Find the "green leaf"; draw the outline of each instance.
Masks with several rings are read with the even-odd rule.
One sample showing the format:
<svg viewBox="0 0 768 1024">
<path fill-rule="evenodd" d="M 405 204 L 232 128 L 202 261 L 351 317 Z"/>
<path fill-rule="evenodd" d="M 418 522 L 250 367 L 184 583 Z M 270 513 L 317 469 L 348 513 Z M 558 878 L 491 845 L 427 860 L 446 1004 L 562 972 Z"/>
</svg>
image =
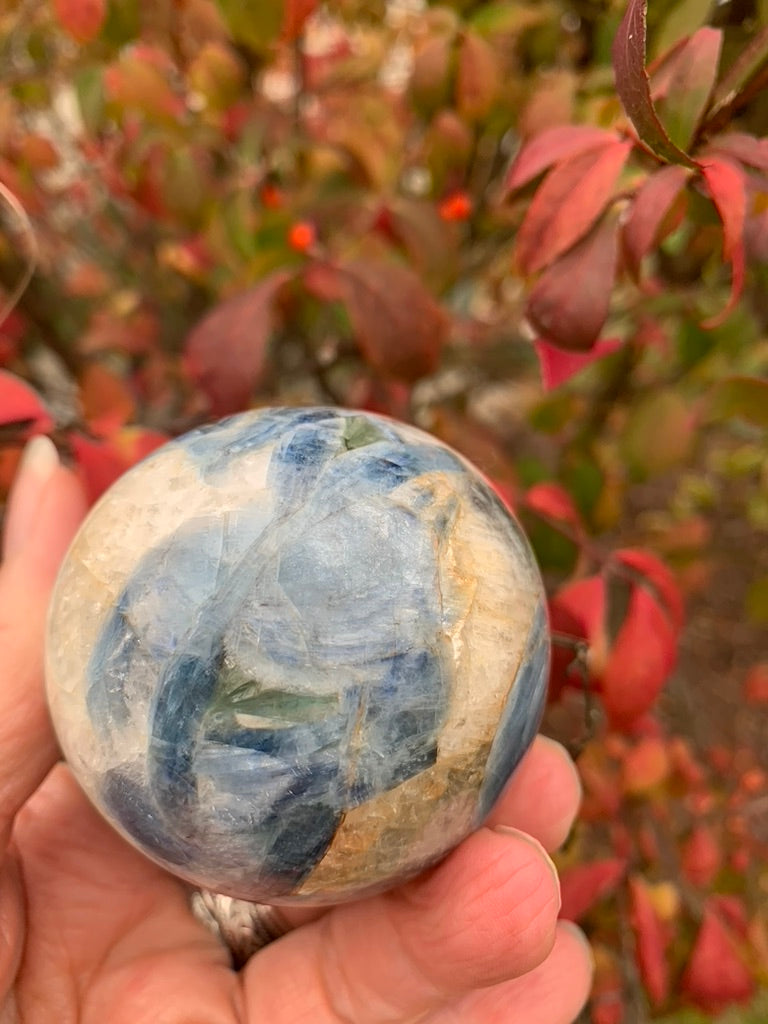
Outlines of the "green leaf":
<svg viewBox="0 0 768 1024">
<path fill-rule="evenodd" d="M 284 0 L 216 0 L 217 5 L 235 42 L 240 43 L 258 53 L 267 51 L 280 34 L 284 17 Z"/>
<path fill-rule="evenodd" d="M 694 1009 L 686 1008 L 664 1018 L 655 1020 L 655 1024 L 713 1024 L 711 1016 Z"/>
<path fill-rule="evenodd" d="M 722 42 L 722 31 L 713 28 L 705 27 L 698 30 L 684 46 L 677 57 L 663 104 L 659 103 L 659 112 L 668 134 L 673 143 L 682 149 L 686 149 L 694 139 L 697 129 L 706 110 L 717 78 Z"/>
<path fill-rule="evenodd" d="M 116 48 L 124 46 L 139 36 L 142 25 L 142 17 L 139 0 L 110 0 L 107 6 L 107 18 L 101 34 L 101 39 Z"/>
<path fill-rule="evenodd" d="M 95 135 L 104 122 L 105 101 L 103 79 L 101 69 L 96 67 L 80 69 L 75 75 L 74 84 L 82 120 L 88 134 Z"/>
<path fill-rule="evenodd" d="M 693 438 L 694 424 L 689 404 L 680 392 L 669 389 L 652 391 L 638 400 L 630 410 L 621 444 L 622 453 L 630 468 L 641 478 L 662 473 L 683 462 L 689 454 Z"/>
<path fill-rule="evenodd" d="M 663 55 L 676 43 L 684 37 L 691 35 L 707 22 L 712 6 L 712 0 L 681 0 L 681 2 L 673 6 L 665 18 L 661 26 L 655 34 L 653 52 L 655 56 Z"/>
<path fill-rule="evenodd" d="M 764 576 L 753 582 L 747 591 L 746 602 L 746 610 L 749 617 L 753 622 L 761 624 L 768 624 L 768 576 Z"/>
<path fill-rule="evenodd" d="M 477 11 L 472 12 L 469 21 L 470 26 L 479 33 L 487 36 L 519 34 L 533 26 L 545 23 L 556 14 L 551 4 L 543 2 L 525 4 L 517 3 L 510 3 L 506 0 L 496 0 L 496 2 L 482 4 Z"/>
<path fill-rule="evenodd" d="M 745 376 L 735 376 L 720 383 L 714 391 L 712 413 L 716 419 L 728 419 L 736 417 L 746 420 L 750 424 L 763 428 L 768 428 L 768 380 Z"/>
</svg>

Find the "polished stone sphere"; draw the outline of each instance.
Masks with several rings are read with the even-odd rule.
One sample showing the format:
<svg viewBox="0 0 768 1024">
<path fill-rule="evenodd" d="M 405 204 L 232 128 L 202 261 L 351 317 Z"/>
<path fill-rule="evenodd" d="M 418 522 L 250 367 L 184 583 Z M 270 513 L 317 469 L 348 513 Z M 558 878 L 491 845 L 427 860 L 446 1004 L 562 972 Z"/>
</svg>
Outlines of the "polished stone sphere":
<svg viewBox="0 0 768 1024">
<path fill-rule="evenodd" d="M 50 710 L 65 756 L 89 798 L 123 835 L 161 865 L 195 885 L 247 899 L 278 903 L 343 901 L 383 889 L 431 865 L 482 823 L 536 732 L 545 694 L 549 647 L 543 588 L 534 560 L 517 522 L 476 469 L 449 448 L 419 430 L 382 417 L 328 408 L 260 410 L 226 419 L 173 440 L 123 476 L 95 506 L 72 544 L 57 581 L 50 613 L 46 671 Z"/>
</svg>

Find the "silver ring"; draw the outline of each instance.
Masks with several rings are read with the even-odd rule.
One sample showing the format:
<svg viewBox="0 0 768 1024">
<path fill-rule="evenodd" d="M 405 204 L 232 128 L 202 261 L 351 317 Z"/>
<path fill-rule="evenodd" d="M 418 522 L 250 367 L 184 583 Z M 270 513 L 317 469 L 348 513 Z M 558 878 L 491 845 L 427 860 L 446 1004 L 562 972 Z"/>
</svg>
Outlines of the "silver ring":
<svg viewBox="0 0 768 1024">
<path fill-rule="evenodd" d="M 192 910 L 196 918 L 213 932 L 229 949 L 234 967 L 239 970 L 255 953 L 291 930 L 278 910 L 270 905 L 254 903 L 204 890 L 199 890 L 193 893 L 191 901 Z"/>
</svg>

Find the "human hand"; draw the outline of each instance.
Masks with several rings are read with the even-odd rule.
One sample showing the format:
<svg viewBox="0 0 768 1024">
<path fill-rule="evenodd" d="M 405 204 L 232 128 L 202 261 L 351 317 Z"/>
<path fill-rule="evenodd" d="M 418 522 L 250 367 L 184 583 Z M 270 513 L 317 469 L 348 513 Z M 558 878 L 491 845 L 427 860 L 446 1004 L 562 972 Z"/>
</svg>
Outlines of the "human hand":
<svg viewBox="0 0 768 1024">
<path fill-rule="evenodd" d="M 0 955 L 0 1024 L 190 1024 L 505 1024 L 571 1024 L 588 993 L 591 969 L 588 948 L 572 926 L 556 921 L 559 899 L 556 873 L 544 850 L 557 848 L 567 834 L 578 806 L 579 786 L 573 766 L 560 746 L 540 738 L 527 755 L 486 825 L 428 873 L 384 895 L 322 911 L 284 908 L 282 914 L 294 930 L 255 955 L 239 973 L 230 969 L 228 951 L 189 912 L 189 889 L 129 847 L 96 813 L 61 763 L 45 707 L 42 684 L 44 623 L 48 597 L 60 559 L 86 508 L 73 474 L 59 466 L 52 444 L 41 440 L 29 451 L 10 503 L 0 578 Z"/>
</svg>

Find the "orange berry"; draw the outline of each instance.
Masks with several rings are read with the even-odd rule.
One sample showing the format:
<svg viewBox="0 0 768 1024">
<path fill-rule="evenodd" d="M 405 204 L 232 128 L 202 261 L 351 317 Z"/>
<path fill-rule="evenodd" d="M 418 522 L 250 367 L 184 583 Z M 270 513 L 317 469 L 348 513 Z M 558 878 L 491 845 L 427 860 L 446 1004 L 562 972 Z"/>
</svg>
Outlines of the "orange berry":
<svg viewBox="0 0 768 1024">
<path fill-rule="evenodd" d="M 300 221 L 293 224 L 290 228 L 288 234 L 288 243 L 291 248 L 297 252 L 305 253 L 316 243 L 316 232 L 314 227 L 310 222 Z"/>
<path fill-rule="evenodd" d="M 446 221 L 465 221 L 471 216 L 473 209 L 473 203 L 471 198 L 465 191 L 457 191 L 445 197 L 438 205 L 438 211 L 441 218 Z"/>
<path fill-rule="evenodd" d="M 741 778 L 741 787 L 746 793 L 755 794 L 768 790 L 768 778 L 765 772 L 759 768 L 755 767 L 744 772 Z"/>
</svg>

